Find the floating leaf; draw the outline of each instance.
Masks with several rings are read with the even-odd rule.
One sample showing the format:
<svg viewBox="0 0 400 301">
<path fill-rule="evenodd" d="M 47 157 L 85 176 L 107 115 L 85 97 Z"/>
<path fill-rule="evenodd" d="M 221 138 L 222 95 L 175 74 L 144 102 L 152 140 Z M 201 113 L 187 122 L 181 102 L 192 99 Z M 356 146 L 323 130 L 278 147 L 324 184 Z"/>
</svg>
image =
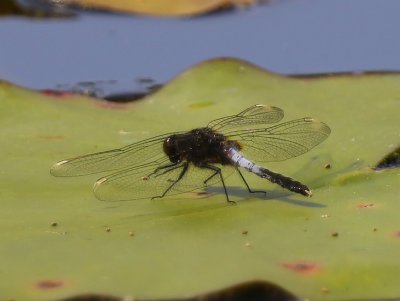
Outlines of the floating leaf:
<svg viewBox="0 0 400 301">
<path fill-rule="evenodd" d="M 157 16 L 184 16 L 197 15 L 211 12 L 212 11 L 230 8 L 236 6 L 247 6 L 253 4 L 256 0 L 176 0 L 172 1 L 168 0 L 153 0 L 149 1 L 137 0 L 116 0 L 112 1 L 102 0 L 63 0 L 62 3 L 67 4 L 75 4 L 87 8 L 91 8 L 104 9 L 129 13 L 133 13 Z"/>
<path fill-rule="evenodd" d="M 398 252 L 400 244 L 399 234 L 398 168 L 375 172 L 371 167 L 399 144 L 398 114 L 399 110 L 400 78 L 399 74 L 370 74 L 290 78 L 275 75 L 243 61 L 231 59 L 216 59 L 194 66 L 142 101 L 129 104 L 112 104 L 74 95 L 56 96 L 29 91 L 4 82 L 0 83 L 0 144 L 1 165 L 0 214 L 1 298 L 5 300 L 54 300 L 87 293 L 123 296 L 130 295 L 138 299 L 167 299 L 193 296 L 250 280 L 259 279 L 274 282 L 302 298 L 317 300 L 328 297 L 332 300 L 398 297 Z M 277 186 L 249 174 L 244 174 L 253 188 L 267 190 L 267 197 L 248 194 L 239 177 L 235 174 L 225 180 L 230 194 L 237 206 L 227 206 L 222 187 L 211 187 L 206 194 L 194 192 L 164 199 L 111 203 L 97 201 L 91 192 L 92 184 L 99 176 L 55 178 L 48 173 L 53 163 L 62 159 L 123 146 L 142 139 L 167 132 L 186 130 L 205 125 L 212 119 L 237 113 L 257 102 L 283 108 L 285 115 L 283 121 L 308 116 L 314 117 L 328 124 L 333 129 L 329 138 L 306 154 L 286 161 L 271 163 L 266 167 L 301 181 L 313 189 L 314 195 L 311 199 L 289 193 Z"/>
</svg>

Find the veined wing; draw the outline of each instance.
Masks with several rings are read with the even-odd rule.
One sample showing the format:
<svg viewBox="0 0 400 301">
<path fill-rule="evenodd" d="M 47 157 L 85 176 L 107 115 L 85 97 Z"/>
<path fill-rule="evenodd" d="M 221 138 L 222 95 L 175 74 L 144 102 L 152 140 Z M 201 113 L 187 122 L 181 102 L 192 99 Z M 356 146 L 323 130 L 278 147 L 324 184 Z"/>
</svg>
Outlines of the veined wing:
<svg viewBox="0 0 400 301">
<path fill-rule="evenodd" d="M 167 157 L 163 151 L 163 141 L 169 136 L 177 133 L 169 133 L 140 141 L 126 146 L 122 148 L 96 153 L 86 155 L 61 161 L 53 165 L 50 171 L 53 176 L 76 176 L 93 174 L 108 171 L 113 171 L 145 164 L 151 162 L 157 164 L 164 161 L 166 157 Z"/>
<path fill-rule="evenodd" d="M 295 157 L 305 153 L 320 143 L 328 137 L 331 131 L 329 127 L 324 123 L 310 117 L 306 117 L 299 119 L 290 121 L 266 128 L 259 128 L 248 130 L 240 130 L 223 133 L 231 140 L 237 140 L 242 146 L 242 152 L 249 159 L 259 162 L 265 162 L 280 161 Z"/>
<path fill-rule="evenodd" d="M 229 131 L 235 129 L 257 128 L 258 126 L 262 126 L 266 124 L 276 123 L 282 119 L 284 115 L 284 113 L 282 109 L 276 107 L 258 104 L 250 107 L 243 111 L 235 115 L 224 117 L 212 121 L 207 125 L 214 130 L 219 131 L 224 134 Z"/>
<path fill-rule="evenodd" d="M 144 199 L 162 196 L 168 189 L 167 195 L 174 195 L 188 192 L 214 184 L 220 181 L 219 175 L 214 175 L 207 183 L 203 182 L 214 174 L 213 170 L 197 167 L 191 164 L 184 162 L 171 166 L 172 165 L 164 160 L 164 168 L 152 163 L 120 171 L 102 178 L 97 181 L 94 186 L 94 193 L 98 199 L 105 201 L 126 201 L 140 199 Z M 170 185 L 174 185 L 169 190 Z"/>
</svg>

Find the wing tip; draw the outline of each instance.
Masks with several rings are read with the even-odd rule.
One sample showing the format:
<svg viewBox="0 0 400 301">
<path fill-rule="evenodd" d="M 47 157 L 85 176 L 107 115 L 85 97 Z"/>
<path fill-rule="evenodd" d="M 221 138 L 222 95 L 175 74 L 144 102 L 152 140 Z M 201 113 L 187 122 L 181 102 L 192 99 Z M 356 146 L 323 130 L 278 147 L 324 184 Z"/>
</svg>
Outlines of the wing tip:
<svg viewBox="0 0 400 301">
<path fill-rule="evenodd" d="M 93 192 L 96 198 L 101 201 L 106 201 L 108 200 L 100 195 L 102 194 L 97 191 L 101 188 L 101 184 L 107 181 L 108 180 L 107 177 L 102 177 L 95 182 L 93 186 Z"/>
<path fill-rule="evenodd" d="M 319 129 L 328 136 L 331 132 L 332 131 L 330 127 L 325 123 L 321 121 L 320 120 L 313 117 L 305 117 L 302 119 L 306 122 L 315 124 L 316 129 Z"/>
<path fill-rule="evenodd" d="M 52 166 L 50 170 L 50 174 L 54 176 L 64 176 L 64 174 L 62 172 L 62 165 L 63 165 L 69 162 L 71 160 L 63 160 L 56 163 Z"/>
<path fill-rule="evenodd" d="M 266 110 L 271 111 L 275 110 L 273 111 L 284 111 L 280 108 L 275 106 L 263 104 L 257 104 L 253 106 L 259 108 L 264 108 Z"/>
<path fill-rule="evenodd" d="M 96 190 L 98 189 L 100 185 L 106 181 L 107 181 L 107 177 L 103 177 L 99 179 L 94 183 L 94 185 L 93 189 Z"/>
</svg>

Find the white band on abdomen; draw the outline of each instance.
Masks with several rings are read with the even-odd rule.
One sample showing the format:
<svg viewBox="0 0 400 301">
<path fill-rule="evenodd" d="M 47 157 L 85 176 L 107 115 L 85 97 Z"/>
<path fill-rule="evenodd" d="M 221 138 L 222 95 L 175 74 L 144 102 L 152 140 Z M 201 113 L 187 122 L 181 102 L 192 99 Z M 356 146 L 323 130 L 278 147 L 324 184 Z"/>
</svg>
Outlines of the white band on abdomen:
<svg viewBox="0 0 400 301">
<path fill-rule="evenodd" d="M 237 166 L 247 169 L 247 170 L 252 172 L 254 167 L 255 167 L 255 164 L 247 159 L 235 149 L 234 148 L 230 148 L 227 154 L 231 161 Z"/>
</svg>

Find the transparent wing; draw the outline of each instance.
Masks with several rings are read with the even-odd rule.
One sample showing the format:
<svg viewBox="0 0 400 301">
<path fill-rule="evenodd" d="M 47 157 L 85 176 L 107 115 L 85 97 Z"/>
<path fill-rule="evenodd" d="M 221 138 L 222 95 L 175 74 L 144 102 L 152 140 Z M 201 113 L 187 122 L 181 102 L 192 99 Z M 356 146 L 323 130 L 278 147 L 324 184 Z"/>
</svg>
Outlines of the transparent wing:
<svg viewBox="0 0 400 301">
<path fill-rule="evenodd" d="M 112 171 L 145 164 L 151 162 L 158 164 L 167 158 L 163 150 L 163 141 L 169 136 L 177 133 L 170 133 L 143 140 L 126 146 L 122 148 L 118 149 L 86 155 L 61 161 L 52 166 L 50 171 L 53 176 L 75 176 L 86 175 L 108 171 Z"/>
<path fill-rule="evenodd" d="M 52 166 L 50 171 L 53 176 L 75 176 L 86 175 L 108 171 L 114 171 L 131 167 L 150 162 L 158 162 L 166 157 L 162 149 L 162 143 L 170 135 L 180 133 L 170 133 L 143 140 L 119 149 L 91 154 L 61 161 Z M 278 122 L 283 116 L 283 112 L 280 108 L 262 105 L 255 105 L 236 115 L 221 118 L 210 122 L 209 126 L 216 130 L 221 130 L 228 131 L 234 129 L 248 128 L 250 126 L 253 128 L 264 124 Z"/>
<path fill-rule="evenodd" d="M 191 191 L 211 185 L 219 182 L 220 178 L 218 174 L 212 177 L 215 172 L 213 170 L 197 167 L 191 164 L 181 163 L 174 166 L 170 166 L 166 168 L 158 168 L 158 165 L 150 164 L 124 170 L 99 179 L 95 184 L 94 188 L 94 192 L 97 198 L 104 201 L 125 201 L 139 199 L 143 199 L 162 196 L 168 189 L 167 195 L 173 195 Z M 166 166 L 168 161 L 164 161 Z M 211 179 L 204 183 L 209 178 Z M 173 185 L 171 189 L 168 188 Z"/>
<path fill-rule="evenodd" d="M 235 129 L 257 128 L 258 126 L 262 126 L 266 124 L 275 123 L 279 121 L 283 118 L 284 114 L 283 110 L 279 108 L 271 106 L 263 105 L 258 104 L 248 108 L 245 110 L 235 115 L 224 117 L 211 121 L 207 126 L 217 131 L 221 131 L 223 133 Z"/>
<path fill-rule="evenodd" d="M 242 152 L 249 159 L 259 162 L 264 162 L 281 161 L 298 156 L 308 151 L 320 143 L 328 137 L 331 131 L 327 125 L 319 121 L 309 117 L 299 119 L 290 121 L 266 128 L 260 128 L 249 130 L 243 130 L 224 132 L 229 140 L 238 140 L 242 148 Z"/>
</svg>

